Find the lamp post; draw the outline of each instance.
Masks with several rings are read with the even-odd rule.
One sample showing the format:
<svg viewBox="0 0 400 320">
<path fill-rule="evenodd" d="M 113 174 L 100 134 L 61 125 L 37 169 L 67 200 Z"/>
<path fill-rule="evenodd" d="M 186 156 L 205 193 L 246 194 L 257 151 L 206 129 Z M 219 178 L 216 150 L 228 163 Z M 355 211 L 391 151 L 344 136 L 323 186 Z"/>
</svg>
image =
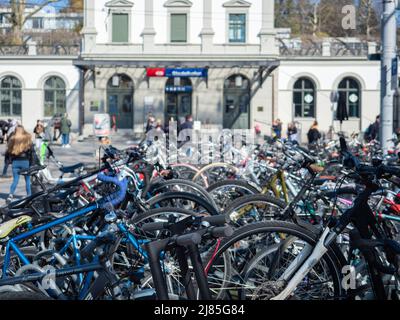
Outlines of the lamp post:
<svg viewBox="0 0 400 320">
<path fill-rule="evenodd" d="M 397 80 L 398 72 L 396 36 L 397 31 L 396 16 L 396 9 L 399 8 L 399 0 L 382 0 L 383 11 L 381 19 L 382 27 L 382 46 L 381 69 L 381 106 L 380 129 L 380 140 L 384 154 L 387 154 L 391 144 L 390 139 L 392 138 L 393 130 L 394 96 L 397 89 Z"/>
</svg>

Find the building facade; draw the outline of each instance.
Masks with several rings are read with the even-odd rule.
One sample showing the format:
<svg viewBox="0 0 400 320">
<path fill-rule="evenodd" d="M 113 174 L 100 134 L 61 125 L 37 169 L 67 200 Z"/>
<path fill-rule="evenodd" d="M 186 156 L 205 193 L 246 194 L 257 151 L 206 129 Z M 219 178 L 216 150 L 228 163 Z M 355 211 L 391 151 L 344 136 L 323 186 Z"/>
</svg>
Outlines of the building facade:
<svg viewBox="0 0 400 320">
<path fill-rule="evenodd" d="M 73 64 L 73 57 L 67 56 L 27 56 L 0 56 L 0 119 L 6 120 L 11 118 L 19 120 L 29 131 L 33 130 L 37 119 L 50 119 L 54 114 L 68 112 L 72 121 L 73 129 L 77 131 L 79 124 L 78 120 L 79 102 L 79 82 L 80 76 L 79 71 Z"/>
<path fill-rule="evenodd" d="M 84 121 L 88 132 L 92 129 L 91 125 L 95 113 L 105 112 L 111 115 L 119 129 L 132 130 L 138 134 L 143 132 L 146 118 L 149 113 L 164 122 L 172 118 L 178 120 L 190 114 L 206 127 L 249 128 L 259 121 L 266 131 L 272 120 L 276 105 L 273 94 L 275 83 L 274 71 L 279 65 L 274 26 L 274 5 L 272 0 L 245 1 L 241 0 L 145 0 L 85 0 L 85 12 L 82 55 L 76 65 L 85 71 Z"/>
<path fill-rule="evenodd" d="M 346 39 L 347 43 L 343 42 L 339 44 L 330 39 L 326 39 L 318 44 L 314 43 L 312 47 L 305 48 L 305 44 L 300 41 L 291 39 L 292 46 L 281 47 L 278 92 L 278 116 L 284 123 L 295 122 L 301 128 L 303 141 L 306 141 L 306 134 L 313 122 L 317 120 L 322 131 L 327 132 L 331 126 L 336 132 L 344 131 L 350 134 L 364 131 L 375 119 L 380 112 L 380 61 L 371 58 L 376 52 L 378 46 L 374 43 L 362 43 L 355 39 Z M 347 111 L 348 120 L 341 122 L 337 121 L 337 109 L 339 105 L 344 107 Z"/>
<path fill-rule="evenodd" d="M 81 25 L 83 21 L 83 17 L 81 13 L 67 12 L 60 12 L 51 6 L 46 6 L 37 12 L 39 6 L 28 6 L 25 11 L 26 16 L 34 14 L 28 18 L 23 27 L 23 32 L 45 32 L 57 30 L 73 30 Z M 8 32 L 12 29 L 12 25 L 10 21 L 13 12 L 9 6 L 4 6 L 0 8 L 0 31 L 4 34 Z"/>
<path fill-rule="evenodd" d="M 165 123 L 171 118 L 178 120 L 190 114 L 206 128 L 253 128 L 257 123 L 264 134 L 270 135 L 273 120 L 279 118 L 286 125 L 290 122 L 297 122 L 305 141 L 308 129 L 315 119 L 319 122 L 321 131 L 327 132 L 330 126 L 351 133 L 365 130 L 380 111 L 380 61 L 371 59 L 377 50 L 377 44 L 361 42 L 357 39 L 293 39 L 288 29 L 274 29 L 274 0 L 245 0 L 85 0 L 84 22 L 81 47 L 47 47 L 32 41 L 20 48 L 0 47 L 0 118 L 18 117 L 29 129 L 37 119 L 48 118 L 54 113 L 65 110 L 71 115 L 74 128 L 85 135 L 93 134 L 94 114 L 109 113 L 119 130 L 140 134 L 144 131 L 146 119 L 150 113 Z M 336 109 L 339 104 L 346 107 L 349 119 L 340 124 L 336 119 Z"/>
</svg>

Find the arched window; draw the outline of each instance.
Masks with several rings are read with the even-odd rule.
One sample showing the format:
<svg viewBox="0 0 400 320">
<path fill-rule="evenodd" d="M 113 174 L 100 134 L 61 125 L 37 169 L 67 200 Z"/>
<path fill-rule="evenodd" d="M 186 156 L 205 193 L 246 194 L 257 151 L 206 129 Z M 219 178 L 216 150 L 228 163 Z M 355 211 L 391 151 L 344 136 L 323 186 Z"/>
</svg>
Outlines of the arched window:
<svg viewBox="0 0 400 320">
<path fill-rule="evenodd" d="M 51 117 L 57 114 L 62 114 L 66 112 L 66 89 L 65 82 L 60 78 L 56 76 L 52 76 L 45 81 L 44 88 L 44 97 L 45 95 L 44 104 L 44 117 Z"/>
<path fill-rule="evenodd" d="M 21 116 L 22 108 L 22 86 L 20 81 L 15 77 L 11 76 L 7 76 L 1 80 L 0 85 L 0 116 Z"/>
<path fill-rule="evenodd" d="M 294 107 L 295 117 L 302 118 L 315 118 L 316 114 L 315 105 L 316 105 L 315 100 L 316 102 L 315 95 L 315 87 L 314 82 L 307 78 L 300 78 L 295 82 L 293 90 L 293 103 Z"/>
<path fill-rule="evenodd" d="M 339 96 L 339 104 L 343 104 L 346 108 L 349 118 L 360 118 L 361 94 L 359 82 L 353 78 L 348 77 L 343 79 L 339 84 L 338 88 Z"/>
</svg>

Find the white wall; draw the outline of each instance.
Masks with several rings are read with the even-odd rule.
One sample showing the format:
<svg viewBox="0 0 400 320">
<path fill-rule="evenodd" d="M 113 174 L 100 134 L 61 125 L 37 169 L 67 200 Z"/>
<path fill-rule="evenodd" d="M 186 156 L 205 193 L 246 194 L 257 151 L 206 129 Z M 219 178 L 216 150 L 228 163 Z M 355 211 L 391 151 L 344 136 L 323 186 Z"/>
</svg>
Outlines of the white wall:
<svg viewBox="0 0 400 320">
<path fill-rule="evenodd" d="M 286 124 L 294 120 L 299 121 L 303 127 L 303 138 L 314 119 L 308 119 L 294 118 L 293 105 L 293 95 L 292 90 L 294 82 L 300 77 L 305 76 L 313 79 L 317 87 L 317 102 L 316 109 L 317 119 L 320 125 L 321 131 L 328 131 L 329 127 L 332 123 L 333 114 L 331 108 L 330 93 L 337 88 L 338 83 L 344 78 L 348 76 L 356 78 L 360 83 L 362 88 L 361 115 L 361 119 L 346 121 L 343 125 L 343 130 L 351 133 L 366 129 L 379 113 L 380 107 L 380 65 L 379 61 L 356 60 L 336 60 L 332 59 L 320 60 L 312 60 L 300 59 L 291 61 L 285 60 L 281 61 L 281 65 L 278 70 L 279 75 L 278 112 L 279 118 Z M 340 130 L 339 123 L 335 122 L 335 129 Z"/>
<path fill-rule="evenodd" d="M 79 98 L 79 74 L 78 70 L 72 63 L 72 59 L 66 60 L 45 58 L 31 58 L 23 57 L 20 59 L 4 59 L 0 58 L 0 80 L 6 76 L 11 75 L 16 77 L 22 82 L 22 115 L 21 119 L 22 123 L 28 130 L 32 130 L 37 120 L 44 118 L 44 98 L 43 83 L 51 76 L 59 76 L 66 82 L 67 110 L 72 121 L 74 130 L 78 128 Z"/>
<path fill-rule="evenodd" d="M 154 0 L 154 27 L 156 32 L 155 41 L 156 44 L 165 44 L 169 42 L 168 35 L 168 8 L 164 7 L 166 0 Z M 226 26 L 227 28 L 226 14 L 228 9 L 222 6 L 228 0 L 212 0 L 213 14 L 213 20 L 212 25 L 215 33 L 214 40 L 214 44 L 226 44 Z M 95 26 L 97 33 L 97 43 L 102 44 L 109 43 L 109 31 L 110 25 L 108 17 L 108 8 L 104 7 L 108 0 L 95 0 Z M 199 36 L 203 27 L 203 0 L 191 0 L 193 4 L 189 11 L 190 20 L 189 25 L 189 29 L 190 33 L 189 38 L 191 44 L 201 44 L 201 39 Z M 145 0 L 139 1 L 132 1 L 134 4 L 131 10 L 131 17 L 132 21 L 131 32 L 131 43 L 136 44 L 142 43 L 142 39 L 141 34 L 144 28 L 145 12 Z M 259 44 L 259 39 L 258 34 L 261 29 L 262 5 L 261 0 L 248 1 L 252 3 L 249 9 L 248 44 Z M 245 13 L 248 8 L 243 8 Z"/>
</svg>

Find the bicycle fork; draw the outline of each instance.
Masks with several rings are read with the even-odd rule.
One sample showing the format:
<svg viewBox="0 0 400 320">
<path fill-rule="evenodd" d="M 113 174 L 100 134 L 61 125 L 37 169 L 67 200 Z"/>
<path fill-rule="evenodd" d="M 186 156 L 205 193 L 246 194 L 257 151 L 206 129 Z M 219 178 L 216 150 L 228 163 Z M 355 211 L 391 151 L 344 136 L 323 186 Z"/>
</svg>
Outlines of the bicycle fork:
<svg viewBox="0 0 400 320">
<path fill-rule="evenodd" d="M 331 233 L 331 230 L 328 226 L 324 231 L 322 235 L 314 249 L 311 254 L 304 262 L 298 270 L 293 276 L 290 280 L 287 285 L 280 294 L 270 300 L 285 300 L 290 296 L 300 283 L 305 277 L 315 266 L 327 252 L 329 245 L 336 237 L 336 233 Z M 297 268 L 299 261 L 300 260 L 296 259 L 289 265 L 286 272 L 281 276 L 279 280 L 283 280 L 288 279 L 291 275 Z M 307 250 L 309 253 L 310 247 L 307 247 L 303 250 Z"/>
</svg>

